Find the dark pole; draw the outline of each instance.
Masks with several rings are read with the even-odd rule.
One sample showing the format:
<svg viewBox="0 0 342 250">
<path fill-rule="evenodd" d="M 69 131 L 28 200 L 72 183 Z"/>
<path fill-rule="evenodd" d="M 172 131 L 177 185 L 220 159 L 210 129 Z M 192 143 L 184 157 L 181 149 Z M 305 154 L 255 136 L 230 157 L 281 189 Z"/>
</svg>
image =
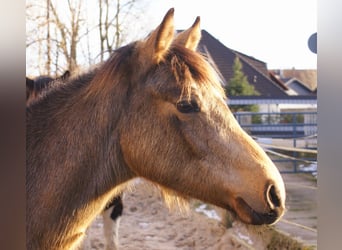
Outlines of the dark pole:
<svg viewBox="0 0 342 250">
<path fill-rule="evenodd" d="M 46 15 L 47 25 L 47 32 L 46 36 L 47 44 L 47 56 L 46 67 L 46 71 L 47 75 L 50 75 L 50 71 L 51 57 L 50 52 L 51 48 L 50 43 L 50 22 L 49 18 L 50 8 L 50 0 L 47 0 L 47 11 Z"/>
</svg>

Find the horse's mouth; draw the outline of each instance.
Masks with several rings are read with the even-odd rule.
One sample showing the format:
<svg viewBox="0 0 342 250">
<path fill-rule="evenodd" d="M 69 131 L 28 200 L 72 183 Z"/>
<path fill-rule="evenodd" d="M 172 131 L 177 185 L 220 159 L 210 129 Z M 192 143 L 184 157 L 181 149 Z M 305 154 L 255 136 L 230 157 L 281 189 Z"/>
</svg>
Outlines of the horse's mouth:
<svg viewBox="0 0 342 250">
<path fill-rule="evenodd" d="M 228 207 L 228 210 L 234 210 L 234 212 L 242 222 L 249 224 L 257 225 L 268 224 L 272 224 L 276 222 L 281 216 L 281 215 L 278 209 L 270 210 L 270 212 L 264 213 L 260 213 L 252 209 L 242 198 L 239 197 L 235 199 L 234 209 L 231 209 L 231 207 Z"/>
</svg>

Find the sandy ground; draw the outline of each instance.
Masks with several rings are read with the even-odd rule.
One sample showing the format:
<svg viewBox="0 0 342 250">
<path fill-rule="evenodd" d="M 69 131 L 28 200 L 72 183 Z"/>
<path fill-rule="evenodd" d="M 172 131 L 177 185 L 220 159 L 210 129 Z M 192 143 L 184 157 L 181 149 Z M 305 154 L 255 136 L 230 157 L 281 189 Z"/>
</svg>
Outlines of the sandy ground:
<svg viewBox="0 0 342 250">
<path fill-rule="evenodd" d="M 159 194 L 159 193 L 144 184 L 138 184 L 132 191 L 126 192 L 123 200 L 124 208 L 124 212 L 121 220 L 119 234 L 119 249 L 132 250 L 192 250 L 211 249 L 215 250 L 240 249 L 300 249 L 298 248 L 292 248 L 287 241 L 281 240 L 273 235 L 271 227 L 265 227 L 247 226 L 235 220 L 227 229 L 227 213 L 219 208 L 202 203 L 198 201 L 191 201 L 189 212 L 171 211 L 167 208 Z M 90 249 L 105 249 L 105 243 L 103 233 L 103 227 L 102 218 L 100 215 L 94 222 L 88 231 L 88 235 L 91 245 Z"/>
</svg>

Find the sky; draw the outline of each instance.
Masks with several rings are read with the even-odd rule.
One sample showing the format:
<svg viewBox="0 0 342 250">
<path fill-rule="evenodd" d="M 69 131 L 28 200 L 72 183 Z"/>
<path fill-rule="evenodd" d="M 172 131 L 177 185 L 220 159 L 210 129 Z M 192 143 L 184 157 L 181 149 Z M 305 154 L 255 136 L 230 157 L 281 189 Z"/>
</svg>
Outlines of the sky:
<svg viewBox="0 0 342 250">
<path fill-rule="evenodd" d="M 148 33 L 159 25 L 167 11 L 171 8 L 175 8 L 175 29 L 186 29 L 192 25 L 197 16 L 201 16 L 201 27 L 229 48 L 267 63 L 268 69 L 317 69 L 317 55 L 311 52 L 308 47 L 308 38 L 317 31 L 317 1 L 313 0 L 137 0 L 135 4 L 138 11 L 135 19 L 127 20 L 124 29 L 128 32 L 125 43 L 144 38 Z M 87 65 L 88 61 L 83 58 L 90 58 L 97 63 L 100 47 L 97 30 L 92 30 L 84 41 L 88 41 L 92 53 L 78 59 L 78 63 Z M 27 52 L 26 66 L 28 74 L 39 75 L 40 68 L 45 69 L 44 63 L 37 68 L 37 51 L 29 48 Z M 82 2 L 86 12 L 86 21 L 90 27 L 98 22 L 97 11 L 97 1 L 89 0 Z M 67 1 L 56 1 L 54 5 L 60 9 L 61 19 L 70 18 L 68 14 Z M 79 56 L 84 54 L 86 50 L 81 46 L 84 51 L 79 51 Z"/>
<path fill-rule="evenodd" d="M 302 69 L 317 69 L 317 55 L 311 52 L 308 47 L 308 40 L 311 35 L 317 31 L 317 1 L 313 0 L 211 0 L 207 1 L 197 0 L 151 0 L 146 8 L 145 14 L 148 19 L 147 25 L 151 30 L 159 24 L 169 8 L 175 7 L 175 29 L 185 29 L 191 26 L 197 16 L 201 16 L 201 28 L 207 31 L 226 46 L 232 49 L 248 55 L 267 63 L 268 69 L 287 69 L 291 68 Z"/>
</svg>

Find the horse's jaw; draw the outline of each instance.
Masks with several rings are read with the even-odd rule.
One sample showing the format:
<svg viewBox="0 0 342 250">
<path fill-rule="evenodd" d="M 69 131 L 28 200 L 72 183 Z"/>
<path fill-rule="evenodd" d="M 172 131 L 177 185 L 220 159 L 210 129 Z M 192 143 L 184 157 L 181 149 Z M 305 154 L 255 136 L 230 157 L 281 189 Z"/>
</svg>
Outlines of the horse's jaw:
<svg viewBox="0 0 342 250">
<path fill-rule="evenodd" d="M 263 212 L 258 212 L 253 209 L 250 205 L 246 203 L 246 201 L 239 197 L 235 199 L 234 206 L 234 214 L 236 214 L 241 221 L 247 224 L 259 225 L 268 224 L 273 224 L 280 220 L 284 213 L 284 209 L 280 208 L 276 208 L 265 213 Z M 233 210 L 229 207 L 228 206 L 228 210 L 232 211 Z"/>
</svg>

